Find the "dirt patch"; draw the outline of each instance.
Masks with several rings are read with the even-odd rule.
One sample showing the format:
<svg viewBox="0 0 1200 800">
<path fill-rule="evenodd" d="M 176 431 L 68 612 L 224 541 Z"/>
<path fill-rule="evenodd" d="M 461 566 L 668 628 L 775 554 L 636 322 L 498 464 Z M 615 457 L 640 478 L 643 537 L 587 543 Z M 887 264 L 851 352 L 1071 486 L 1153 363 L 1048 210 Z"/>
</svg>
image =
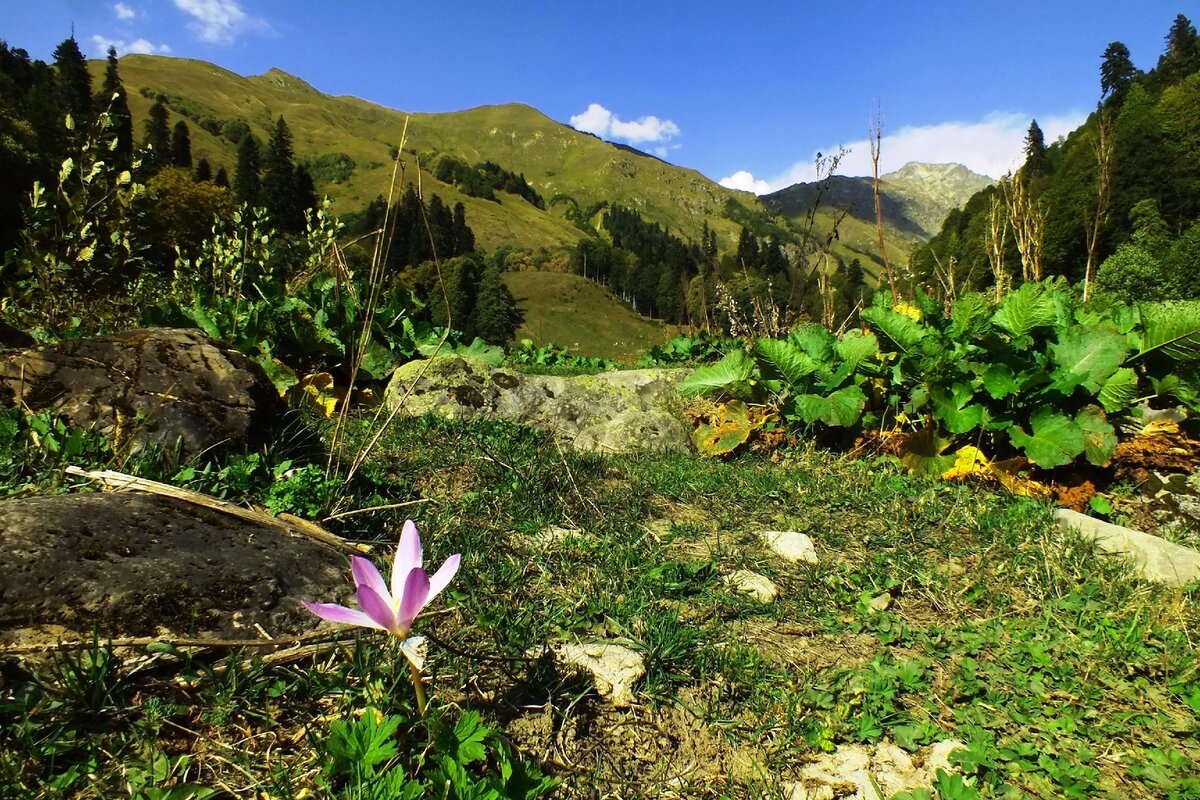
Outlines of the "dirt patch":
<svg viewBox="0 0 1200 800">
<path fill-rule="evenodd" d="M 810 673 L 819 672 L 834 666 L 855 667 L 867 663 L 882 646 L 872 635 L 844 633 L 837 635 L 822 633 L 821 629 L 796 623 L 757 619 L 735 621 L 731 626 L 734 640 L 758 651 L 766 661 L 776 666 L 800 669 Z"/>
</svg>

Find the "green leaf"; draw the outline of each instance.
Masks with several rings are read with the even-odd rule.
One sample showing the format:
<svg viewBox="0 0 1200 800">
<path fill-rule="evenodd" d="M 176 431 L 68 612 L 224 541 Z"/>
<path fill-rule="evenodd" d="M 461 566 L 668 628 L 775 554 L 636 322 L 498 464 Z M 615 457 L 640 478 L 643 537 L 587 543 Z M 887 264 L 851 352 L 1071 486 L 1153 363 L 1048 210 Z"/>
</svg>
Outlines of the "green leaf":
<svg viewBox="0 0 1200 800">
<path fill-rule="evenodd" d="M 716 364 L 697 368 L 694 373 L 678 385 L 679 391 L 686 395 L 698 395 L 718 392 L 723 390 L 736 391 L 747 382 L 755 367 L 755 363 L 742 349 L 734 349 Z"/>
<path fill-rule="evenodd" d="M 813 359 L 821 363 L 828 363 L 832 356 L 837 341 L 833 334 L 825 327 L 817 323 L 810 323 L 800 326 L 789 334 L 788 341 L 797 346 Z"/>
<path fill-rule="evenodd" d="M 981 405 L 973 403 L 974 395 L 972 387 L 965 383 L 955 383 L 948 392 L 944 387 L 933 387 L 930 393 L 935 417 L 945 425 L 947 431 L 954 434 L 963 434 L 979 426 L 984 420 L 986 409 Z"/>
<path fill-rule="evenodd" d="M 1108 413 L 1112 414 L 1129 407 L 1137 397 L 1138 391 L 1138 379 L 1134 370 L 1126 367 L 1117 370 L 1101 387 L 1098 393 L 1098 399 Z"/>
<path fill-rule="evenodd" d="M 850 364 L 853 369 L 857 369 L 862 363 L 875 356 L 879 350 L 878 338 L 873 333 L 865 333 L 857 329 L 851 329 L 836 343 L 835 350 L 844 362 Z"/>
<path fill-rule="evenodd" d="M 466 711 L 454 726 L 454 733 L 457 744 L 457 761 L 461 764 L 467 764 L 482 760 L 486 757 L 486 750 L 483 744 L 489 733 L 488 729 L 482 723 L 479 713 L 475 711 Z"/>
<path fill-rule="evenodd" d="M 975 292 L 960 297 L 955 303 L 952 309 L 949 333 L 952 338 L 959 340 L 971 338 L 985 326 L 988 321 L 988 314 L 990 305 L 985 295 Z"/>
<path fill-rule="evenodd" d="M 944 454 L 953 441 L 939 436 L 935 427 L 930 426 L 907 438 L 900 450 L 900 460 L 913 474 L 933 477 L 940 476 L 954 465 L 956 458 L 954 454 Z"/>
<path fill-rule="evenodd" d="M 993 399 L 1001 399 L 1019 390 L 1020 385 L 1011 368 L 1007 364 L 999 363 L 992 363 L 985 371 L 982 376 L 982 383 L 983 387 Z"/>
<path fill-rule="evenodd" d="M 1126 338 L 1114 330 L 1076 326 L 1062 332 L 1057 343 L 1051 345 L 1049 349 L 1058 368 L 1053 374 L 1055 389 L 1069 395 L 1077 386 L 1081 386 L 1090 394 L 1095 395 L 1122 364 L 1127 350 Z"/>
<path fill-rule="evenodd" d="M 807 394 L 797 396 L 793 402 L 796 416 L 809 425 L 819 420 L 830 426 L 850 427 L 856 424 L 861 418 L 862 411 L 866 403 L 866 396 L 858 386 L 848 386 L 827 396 Z"/>
<path fill-rule="evenodd" d="M 1074 421 L 1083 432 L 1085 441 L 1084 453 L 1089 462 L 1097 466 L 1107 467 L 1117 446 L 1117 438 L 1114 428 L 1106 419 L 1103 412 L 1098 406 L 1090 405 L 1080 410 Z"/>
<path fill-rule="evenodd" d="M 905 315 L 888 308 L 872 307 L 861 312 L 862 319 L 872 326 L 888 343 L 894 346 L 901 352 L 907 354 L 911 353 L 928 332 L 920 323 Z"/>
<path fill-rule="evenodd" d="M 1200 301 L 1177 301 L 1160 303 L 1142 303 L 1138 307 L 1142 323 L 1142 333 L 1135 358 L 1157 352 L 1176 362 L 1191 362 L 1200 361 Z"/>
<path fill-rule="evenodd" d="M 1008 430 L 1012 445 L 1024 450 L 1027 457 L 1041 468 L 1052 468 L 1069 463 L 1084 451 L 1086 443 L 1083 430 L 1068 417 L 1050 406 L 1043 406 L 1035 411 L 1030 418 L 1032 434 L 1026 434 L 1021 427 L 1015 426 Z"/>
<path fill-rule="evenodd" d="M 1156 395 L 1173 397 L 1194 410 L 1200 409 L 1200 391 L 1198 391 L 1196 382 L 1181 374 L 1169 374 L 1160 378 L 1151 378 L 1151 383 Z"/>
<path fill-rule="evenodd" d="M 1057 309 L 1053 294 L 1046 291 L 1040 283 L 1028 282 L 1023 284 L 1015 291 L 1007 295 L 992 317 L 992 322 L 1015 337 L 1024 336 L 1034 329 L 1054 325 Z"/>
<path fill-rule="evenodd" d="M 758 340 L 754 346 L 754 352 L 757 357 L 760 372 L 766 380 L 782 379 L 793 392 L 807 387 L 811 382 L 804 379 L 821 369 L 821 364 L 799 347 L 791 342 L 765 338 Z"/>
</svg>

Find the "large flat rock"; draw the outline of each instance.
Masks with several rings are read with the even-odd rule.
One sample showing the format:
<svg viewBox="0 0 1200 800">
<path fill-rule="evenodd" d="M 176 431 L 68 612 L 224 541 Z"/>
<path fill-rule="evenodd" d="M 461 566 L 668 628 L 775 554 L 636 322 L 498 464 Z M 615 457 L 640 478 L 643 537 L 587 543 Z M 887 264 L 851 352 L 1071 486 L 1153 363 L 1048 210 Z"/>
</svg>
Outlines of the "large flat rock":
<svg viewBox="0 0 1200 800">
<path fill-rule="evenodd" d="M 1069 509 L 1056 509 L 1055 518 L 1061 527 L 1073 529 L 1086 538 L 1093 541 L 1104 552 L 1129 558 L 1141 577 L 1149 581 L 1175 586 L 1182 586 L 1200 579 L 1200 552 L 1143 532 L 1105 522 Z"/>
</svg>

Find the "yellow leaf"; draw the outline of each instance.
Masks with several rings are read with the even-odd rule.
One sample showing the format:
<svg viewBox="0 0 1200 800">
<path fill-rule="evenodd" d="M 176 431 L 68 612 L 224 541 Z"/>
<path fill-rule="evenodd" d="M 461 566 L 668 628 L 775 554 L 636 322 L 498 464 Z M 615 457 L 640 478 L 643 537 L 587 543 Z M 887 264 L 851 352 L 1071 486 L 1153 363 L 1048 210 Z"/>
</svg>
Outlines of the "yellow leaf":
<svg viewBox="0 0 1200 800">
<path fill-rule="evenodd" d="M 301 390 L 315 402 L 318 408 L 325 417 L 331 417 L 340 399 L 339 394 L 334 384 L 334 378 L 330 373 L 320 372 L 305 376 L 297 385 Z"/>
<path fill-rule="evenodd" d="M 986 476 L 991 474 L 990 461 L 979 449 L 970 444 L 959 449 L 955 454 L 955 462 L 949 469 L 942 473 L 942 477 L 947 480 L 961 480 L 968 477 L 979 476 Z"/>
</svg>

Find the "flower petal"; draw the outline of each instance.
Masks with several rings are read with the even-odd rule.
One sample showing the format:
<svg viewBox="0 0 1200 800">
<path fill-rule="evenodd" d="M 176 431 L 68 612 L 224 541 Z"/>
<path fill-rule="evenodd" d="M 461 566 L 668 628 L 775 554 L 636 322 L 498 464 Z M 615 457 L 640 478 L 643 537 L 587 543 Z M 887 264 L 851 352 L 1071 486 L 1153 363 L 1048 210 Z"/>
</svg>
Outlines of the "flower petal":
<svg viewBox="0 0 1200 800">
<path fill-rule="evenodd" d="M 386 585 L 380 573 L 373 563 L 367 559 L 357 556 L 351 556 L 351 563 L 352 573 L 356 587 L 369 586 L 380 597 L 384 599 L 390 599 Z"/>
<path fill-rule="evenodd" d="M 401 596 L 403 584 L 412 569 L 422 567 L 422 550 L 418 530 L 412 520 L 407 520 L 403 526 L 394 561 L 391 576 L 391 598 L 398 600 Z"/>
<path fill-rule="evenodd" d="M 361 611 L 336 604 L 322 604 L 301 600 L 302 604 L 312 613 L 321 618 L 332 622 L 381 629 L 386 628 Z"/>
<path fill-rule="evenodd" d="M 400 633 L 396 614 L 393 605 L 382 598 L 371 586 L 365 584 L 358 586 L 357 597 L 359 603 L 366 615 L 377 623 L 381 627 L 396 635 L 401 636 L 407 633 L 407 629 L 402 633 Z"/>
<path fill-rule="evenodd" d="M 459 567 L 461 558 L 461 554 L 455 554 L 450 556 L 430 579 L 430 585 L 428 597 L 426 599 L 426 604 L 440 593 L 455 575 Z"/>
<path fill-rule="evenodd" d="M 403 632 L 396 635 L 406 636 L 414 620 L 428 600 L 430 585 L 429 577 L 423 569 L 418 568 L 410 571 L 404 585 L 402 598 L 399 605 L 398 614 L 399 627 Z"/>
<path fill-rule="evenodd" d="M 418 671 L 422 671 L 427 657 L 428 642 L 425 636 L 411 636 L 401 642 L 401 651 L 410 662 L 415 666 Z"/>
</svg>

